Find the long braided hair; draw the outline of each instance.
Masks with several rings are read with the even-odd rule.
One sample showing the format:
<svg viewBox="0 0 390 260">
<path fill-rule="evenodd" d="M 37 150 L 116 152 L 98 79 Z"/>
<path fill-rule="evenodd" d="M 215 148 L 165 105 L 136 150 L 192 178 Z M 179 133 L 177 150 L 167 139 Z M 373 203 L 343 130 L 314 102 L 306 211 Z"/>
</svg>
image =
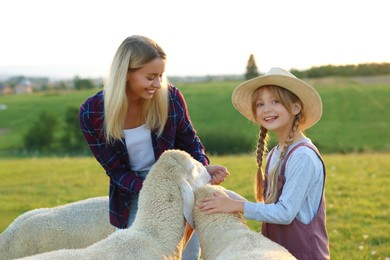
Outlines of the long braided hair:
<svg viewBox="0 0 390 260">
<path fill-rule="evenodd" d="M 258 166 L 256 175 L 255 184 L 255 197 L 258 202 L 263 202 L 264 200 L 264 174 L 262 169 L 262 165 L 265 154 L 267 152 L 268 138 L 269 140 L 268 134 L 268 130 L 260 125 L 260 129 L 258 143 L 256 151 L 256 158 L 257 166 Z"/>
<path fill-rule="evenodd" d="M 265 178 L 262 166 L 267 149 L 268 141 L 269 138 L 267 129 L 260 125 L 260 129 L 256 154 L 256 159 L 258 168 L 257 171 L 255 185 L 255 197 L 258 202 L 275 203 L 278 195 L 278 187 L 277 187 L 279 172 L 281 163 L 289 147 L 293 143 L 293 138 L 301 122 L 304 122 L 303 108 L 303 104 L 295 94 L 281 87 L 272 85 L 266 85 L 256 89 L 252 97 L 252 111 L 256 119 L 256 101 L 260 91 L 266 88 L 271 91 L 284 107 L 291 113 L 291 105 L 298 102 L 301 106 L 301 111 L 295 116 L 291 130 L 281 151 L 280 156 L 276 164 L 269 172 L 267 180 L 267 189 L 264 197 L 264 182 Z"/>
</svg>

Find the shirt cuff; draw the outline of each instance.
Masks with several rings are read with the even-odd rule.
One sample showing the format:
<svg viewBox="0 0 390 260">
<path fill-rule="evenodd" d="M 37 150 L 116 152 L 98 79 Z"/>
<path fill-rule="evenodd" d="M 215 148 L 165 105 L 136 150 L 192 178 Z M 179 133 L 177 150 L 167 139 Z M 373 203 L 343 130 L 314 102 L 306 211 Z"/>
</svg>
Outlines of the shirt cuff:
<svg viewBox="0 0 390 260">
<path fill-rule="evenodd" d="M 258 212 L 259 205 L 260 206 L 265 204 L 261 202 L 260 203 L 256 203 L 247 201 L 244 204 L 244 218 L 246 219 L 253 220 L 257 220 L 256 216 L 256 212 Z"/>
</svg>

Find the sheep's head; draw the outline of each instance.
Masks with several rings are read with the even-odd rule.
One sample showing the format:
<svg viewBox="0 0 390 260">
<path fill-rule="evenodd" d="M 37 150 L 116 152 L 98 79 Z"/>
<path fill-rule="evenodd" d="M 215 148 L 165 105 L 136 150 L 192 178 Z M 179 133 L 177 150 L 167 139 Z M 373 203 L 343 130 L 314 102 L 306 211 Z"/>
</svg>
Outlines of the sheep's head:
<svg viewBox="0 0 390 260">
<path fill-rule="evenodd" d="M 177 167 L 181 166 L 184 171 L 185 172 L 181 172 L 181 176 L 178 176 L 178 182 L 183 198 L 183 213 L 188 223 L 193 227 L 192 212 L 193 208 L 195 199 L 194 198 L 194 191 L 202 187 L 206 184 L 210 182 L 211 177 L 206 168 L 198 161 L 193 158 L 186 152 L 179 150 L 166 150 L 161 156 L 159 160 L 168 158 L 172 159 L 177 163 Z"/>
<path fill-rule="evenodd" d="M 179 167 L 185 170 L 178 176 L 185 179 L 189 183 L 191 187 L 195 190 L 203 186 L 211 181 L 211 177 L 204 165 L 198 161 L 191 157 L 191 155 L 184 151 L 180 150 L 176 150 L 172 149 L 173 150 L 168 150 L 163 153 L 160 157 L 159 161 L 165 160 L 169 158 L 171 163 L 175 162 L 175 167 Z"/>
</svg>

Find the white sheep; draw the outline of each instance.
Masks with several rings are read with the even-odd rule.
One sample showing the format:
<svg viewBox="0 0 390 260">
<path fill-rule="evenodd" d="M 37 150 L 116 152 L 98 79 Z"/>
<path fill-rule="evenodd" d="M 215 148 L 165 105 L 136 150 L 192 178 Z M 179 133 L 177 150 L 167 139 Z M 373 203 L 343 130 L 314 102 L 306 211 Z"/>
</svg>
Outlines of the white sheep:
<svg viewBox="0 0 390 260">
<path fill-rule="evenodd" d="M 265 237 L 261 234 L 249 229 L 244 220 L 242 214 L 236 213 L 219 213 L 207 214 L 199 209 L 199 205 L 201 200 L 212 195 L 214 192 L 219 192 L 227 196 L 238 198 L 234 194 L 220 186 L 206 185 L 195 192 L 195 204 L 193 212 L 193 216 L 195 227 L 198 233 L 202 254 L 202 258 L 206 260 L 213 260 L 220 259 L 226 260 L 233 259 L 231 260 L 245 259 L 249 260 L 258 259 L 296 259 L 291 255 L 287 249 Z"/>
<path fill-rule="evenodd" d="M 60 249 L 67 248 L 84 248 L 106 237 L 116 230 L 109 222 L 108 201 L 108 196 L 102 196 L 79 201 L 52 208 L 44 208 L 31 210 L 21 215 L 12 222 L 0 235 L 0 259 L 4 260 L 17 258 Z"/>
<path fill-rule="evenodd" d="M 194 191 L 210 181 L 210 176 L 203 165 L 191 157 L 188 153 L 178 150 L 168 150 L 162 154 L 147 175 L 140 193 L 137 215 L 131 227 L 115 232 L 104 239 L 88 247 L 81 249 L 66 249 L 49 252 L 25 258 L 27 259 L 133 259 L 180 259 L 185 241 L 185 234 L 186 220 L 184 216 L 189 217 L 188 222 L 192 223 L 191 216 L 194 200 Z"/>
</svg>

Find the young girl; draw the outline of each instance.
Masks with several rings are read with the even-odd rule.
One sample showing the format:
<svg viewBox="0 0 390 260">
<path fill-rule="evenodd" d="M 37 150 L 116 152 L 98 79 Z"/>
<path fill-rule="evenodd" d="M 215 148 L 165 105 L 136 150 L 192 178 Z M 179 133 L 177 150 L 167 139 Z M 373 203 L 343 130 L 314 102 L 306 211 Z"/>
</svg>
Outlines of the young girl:
<svg viewBox="0 0 390 260">
<path fill-rule="evenodd" d="M 185 100 L 179 89 L 168 83 L 164 76 L 166 55 L 162 48 L 152 40 L 143 36 L 134 35 L 125 39 L 119 47 L 113 59 L 109 76 L 103 90 L 89 98 L 81 106 L 79 116 L 80 127 L 93 154 L 106 172 L 110 179 L 109 194 L 109 207 L 110 223 L 116 227 L 121 229 L 129 227 L 132 223 L 137 212 L 138 196 L 146 175 L 152 166 L 164 151 L 170 149 L 180 149 L 189 153 L 194 158 L 204 164 L 211 175 L 213 184 L 220 184 L 228 174 L 225 167 L 216 165 L 208 166 L 209 160 L 190 120 Z M 191 259 L 197 259 L 200 253 L 196 233 L 186 247 L 194 250 L 184 250 L 183 258 L 192 256 Z"/>
<path fill-rule="evenodd" d="M 305 137 L 302 131 L 314 125 L 320 118 L 322 114 L 322 100 L 314 88 L 283 69 L 273 67 L 267 74 L 247 81 L 239 85 L 234 91 L 232 97 L 233 104 L 237 110 L 250 120 L 260 125 L 260 131 L 257 149 L 257 160 L 258 168 L 255 192 L 257 203 L 250 202 L 233 198 L 226 198 L 216 194 L 212 197 L 207 198 L 201 203 L 200 208 L 208 213 L 223 212 L 243 212 L 245 218 L 263 222 L 262 227 L 262 234 L 285 247 L 298 259 L 329 259 L 329 253 L 328 238 L 326 228 L 326 215 L 324 191 L 325 177 L 325 167 L 318 151 L 309 138 Z M 262 168 L 263 158 L 266 150 L 268 131 L 273 131 L 277 137 L 279 144 L 268 153 L 264 175 Z"/>
</svg>

